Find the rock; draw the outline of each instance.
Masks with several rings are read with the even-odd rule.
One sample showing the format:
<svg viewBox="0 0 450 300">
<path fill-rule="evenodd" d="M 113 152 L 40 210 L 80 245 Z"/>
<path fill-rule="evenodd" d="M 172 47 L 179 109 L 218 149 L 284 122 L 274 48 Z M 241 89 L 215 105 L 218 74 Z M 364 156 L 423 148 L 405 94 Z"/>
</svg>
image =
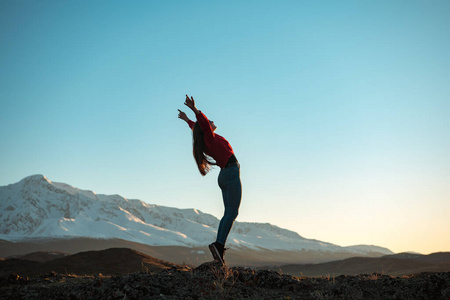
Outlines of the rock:
<svg viewBox="0 0 450 300">
<path fill-rule="evenodd" d="M 28 283 L 29 281 L 29 277 L 22 277 L 19 275 L 15 273 L 12 273 L 8 276 L 7 281 L 8 283 L 13 284 L 21 284 Z"/>
</svg>

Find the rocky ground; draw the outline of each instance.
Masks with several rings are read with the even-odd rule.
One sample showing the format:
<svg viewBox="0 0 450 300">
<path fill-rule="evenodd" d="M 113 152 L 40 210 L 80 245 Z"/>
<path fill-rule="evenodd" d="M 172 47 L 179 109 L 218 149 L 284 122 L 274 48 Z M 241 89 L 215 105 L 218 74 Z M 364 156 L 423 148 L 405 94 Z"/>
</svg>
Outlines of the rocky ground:
<svg viewBox="0 0 450 300">
<path fill-rule="evenodd" d="M 325 299 L 450 299 L 450 272 L 434 273 L 423 273 L 416 275 L 400 277 L 393 277 L 376 273 L 354 276 L 322 277 L 318 278 L 306 277 L 297 277 L 281 274 L 275 271 L 253 269 L 238 267 L 228 268 L 206 263 L 196 268 L 182 267 L 175 267 L 154 273 L 147 270 L 118 276 L 81 276 L 66 274 L 58 274 L 53 272 L 29 278 L 14 274 L 0 278 L 0 299 L 140 299 Z"/>
</svg>

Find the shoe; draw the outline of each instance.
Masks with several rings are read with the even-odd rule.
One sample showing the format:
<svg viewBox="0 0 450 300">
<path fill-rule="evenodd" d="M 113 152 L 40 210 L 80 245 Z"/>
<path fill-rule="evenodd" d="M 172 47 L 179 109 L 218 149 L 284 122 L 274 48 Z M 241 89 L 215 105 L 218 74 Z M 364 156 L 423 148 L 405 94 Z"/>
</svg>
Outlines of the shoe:
<svg viewBox="0 0 450 300">
<path fill-rule="evenodd" d="M 217 242 L 215 242 L 211 244 L 210 243 L 209 248 L 210 250 L 214 259 L 220 263 L 222 265 L 226 264 L 224 262 L 223 256 L 224 252 L 224 246 Z"/>
</svg>

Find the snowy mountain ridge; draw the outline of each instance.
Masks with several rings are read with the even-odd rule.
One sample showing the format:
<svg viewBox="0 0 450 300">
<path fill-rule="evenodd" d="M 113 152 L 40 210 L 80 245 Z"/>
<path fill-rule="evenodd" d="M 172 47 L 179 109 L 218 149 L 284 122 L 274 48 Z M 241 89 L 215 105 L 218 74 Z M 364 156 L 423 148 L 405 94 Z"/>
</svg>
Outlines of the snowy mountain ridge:
<svg viewBox="0 0 450 300">
<path fill-rule="evenodd" d="M 181 209 L 156 205 L 133 199 L 127 199 L 119 195 L 104 195 L 76 188 L 64 183 L 52 182 L 42 175 L 34 175 L 25 178 L 17 183 L 0 187 L 0 239 L 11 240 L 36 237 L 71 237 L 80 236 L 102 238 L 117 238 L 150 245 L 174 245 L 191 247 L 205 245 L 215 240 L 219 220 L 215 217 L 195 209 Z M 381 254 L 393 254 L 390 250 L 376 246 L 363 245 L 343 247 L 329 243 L 303 238 L 298 233 L 266 223 L 249 223 L 235 221 L 227 242 L 233 248 L 246 247 L 254 249 L 311 251 L 330 252 L 350 252 L 358 255 Z"/>
</svg>

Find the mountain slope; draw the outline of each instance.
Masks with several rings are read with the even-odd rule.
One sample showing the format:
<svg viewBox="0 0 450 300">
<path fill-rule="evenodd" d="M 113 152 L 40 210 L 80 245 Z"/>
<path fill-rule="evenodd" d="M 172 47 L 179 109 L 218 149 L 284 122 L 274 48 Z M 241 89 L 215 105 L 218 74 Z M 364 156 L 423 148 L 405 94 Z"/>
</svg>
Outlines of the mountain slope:
<svg viewBox="0 0 450 300">
<path fill-rule="evenodd" d="M 152 246 L 116 238 L 102 239 L 83 237 L 72 237 L 70 238 L 29 238 L 22 241 L 10 241 L 0 240 L 0 258 L 18 258 L 43 261 L 44 257 L 37 259 L 29 253 L 35 252 L 48 253 L 47 258 L 53 258 L 55 252 L 71 254 L 95 250 L 97 251 L 112 248 L 129 248 L 153 257 L 179 264 L 198 265 L 211 260 L 212 258 L 207 245 L 195 247 L 177 246 Z M 237 248 L 231 248 L 227 251 L 226 260 L 228 266 L 245 266 L 249 267 L 272 266 L 295 264 L 320 263 L 344 259 L 355 256 L 355 253 L 345 252 L 321 252 L 309 250 L 299 251 L 280 250 L 254 249 L 241 247 Z"/>
<path fill-rule="evenodd" d="M 28 260 L 26 255 L 20 259 L 14 258 L 0 261 L 0 276 L 4 275 L 8 275 L 12 272 L 18 272 L 22 275 L 27 275 L 27 276 L 47 273 L 53 271 L 59 273 L 83 275 L 86 274 L 125 274 L 133 272 L 146 271 L 157 271 L 179 266 L 176 264 L 161 260 L 128 248 L 111 248 L 106 250 L 94 251 L 88 251 L 56 258 L 45 262 L 40 262 Z"/>
<path fill-rule="evenodd" d="M 194 247 L 208 244 L 215 239 L 219 220 L 213 216 L 194 209 L 179 209 L 151 204 L 138 200 L 132 200 L 116 195 L 101 195 L 92 191 L 82 190 L 63 183 L 52 182 L 42 175 L 35 175 L 26 178 L 17 183 L 0 188 L 0 238 L 7 240 L 18 240 L 22 238 L 39 237 L 77 237 L 117 238 L 150 245 L 168 245 Z M 294 232 L 266 223 L 257 223 L 235 222 L 228 240 L 229 245 L 236 249 L 242 247 L 253 249 L 334 252 L 348 252 L 358 255 L 372 255 L 393 254 L 389 249 L 375 246 L 364 246 L 342 247 L 329 243 L 304 238 Z"/>
<path fill-rule="evenodd" d="M 387 274 L 393 276 L 402 276 L 410 274 L 414 274 L 424 272 L 450 272 L 450 252 L 436 253 L 428 255 L 389 255 L 375 258 L 367 257 L 355 257 L 342 260 L 316 264 L 297 264 L 283 265 L 273 269 L 280 270 L 285 273 L 296 276 L 327 276 L 351 275 L 376 273 Z"/>
</svg>

